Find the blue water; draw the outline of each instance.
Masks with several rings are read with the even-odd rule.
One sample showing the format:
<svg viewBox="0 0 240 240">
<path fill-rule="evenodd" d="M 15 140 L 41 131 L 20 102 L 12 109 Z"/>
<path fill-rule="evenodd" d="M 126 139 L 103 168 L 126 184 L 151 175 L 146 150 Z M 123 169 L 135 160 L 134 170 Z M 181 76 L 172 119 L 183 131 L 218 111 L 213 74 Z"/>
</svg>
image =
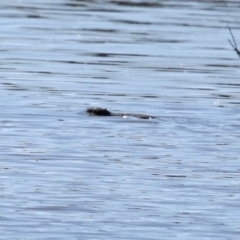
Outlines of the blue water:
<svg viewBox="0 0 240 240">
<path fill-rule="evenodd" d="M 97 1 L 51 0 L 39 1 L 22 0 L 1 3 L 0 80 L 1 115 L 0 120 L 1 179 L 0 224 L 1 239 L 143 239 L 152 240 L 165 239 L 238 240 L 240 231 L 239 203 L 240 169 L 239 161 L 240 109 L 240 60 L 228 42 L 231 37 L 227 26 L 231 26 L 236 41 L 240 43 L 239 14 L 239 1 Z M 147 120 L 130 117 L 89 117 L 85 111 L 89 107 L 103 107 L 117 113 L 139 113 L 152 115 L 158 118 Z"/>
</svg>

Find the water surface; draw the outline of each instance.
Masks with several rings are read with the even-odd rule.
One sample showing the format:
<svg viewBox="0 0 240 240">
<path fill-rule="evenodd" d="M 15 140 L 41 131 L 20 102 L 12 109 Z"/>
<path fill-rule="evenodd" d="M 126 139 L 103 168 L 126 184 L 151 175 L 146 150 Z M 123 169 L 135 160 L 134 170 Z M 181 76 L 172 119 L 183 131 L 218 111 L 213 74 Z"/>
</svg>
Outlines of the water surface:
<svg viewBox="0 0 240 240">
<path fill-rule="evenodd" d="M 1 3 L 1 31 L 0 58 L 1 82 L 1 138 L 0 142 L 1 156 L 1 176 L 0 231 L 3 239 L 59 239 L 215 239 L 238 239 L 240 231 L 240 218 L 238 212 L 240 196 L 239 191 L 239 148 L 240 60 L 229 44 L 228 26 L 232 27 L 236 40 L 240 41 L 238 1 L 100 1 L 49 0 L 39 1 L 23 0 Z M 86 107 L 103 107 L 118 113 L 124 112 L 154 115 L 157 119 L 145 120 L 130 117 L 90 117 L 85 112 Z"/>
</svg>

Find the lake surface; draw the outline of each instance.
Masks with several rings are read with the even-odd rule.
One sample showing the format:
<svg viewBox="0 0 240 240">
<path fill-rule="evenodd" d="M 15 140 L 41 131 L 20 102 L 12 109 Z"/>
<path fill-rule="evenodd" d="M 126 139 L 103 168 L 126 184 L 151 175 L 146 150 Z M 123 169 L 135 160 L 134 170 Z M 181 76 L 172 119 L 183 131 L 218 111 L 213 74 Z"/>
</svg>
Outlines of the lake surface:
<svg viewBox="0 0 240 240">
<path fill-rule="evenodd" d="M 195 239 L 238 240 L 240 233 L 239 203 L 240 199 L 240 60 L 228 42 L 231 37 L 228 29 L 229 25 L 240 46 L 239 1 L 135 1 L 95 0 L 89 1 L 65 0 L 43 0 L 1 1 L 0 81 L 1 111 L 0 124 L 1 176 L 0 227 L 1 239 L 123 239 L 147 240 L 172 239 L 190 240 Z M 130 117 L 89 117 L 85 111 L 89 107 L 103 107 L 117 113 L 140 113 L 159 117 L 147 120 Z"/>
</svg>

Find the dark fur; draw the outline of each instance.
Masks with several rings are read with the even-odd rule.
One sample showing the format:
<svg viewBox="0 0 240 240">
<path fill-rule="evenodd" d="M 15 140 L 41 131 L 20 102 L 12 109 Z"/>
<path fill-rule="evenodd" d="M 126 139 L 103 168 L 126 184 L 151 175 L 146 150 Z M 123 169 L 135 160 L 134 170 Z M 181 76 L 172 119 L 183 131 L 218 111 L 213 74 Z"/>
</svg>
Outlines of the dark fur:
<svg viewBox="0 0 240 240">
<path fill-rule="evenodd" d="M 104 116 L 111 116 L 111 114 L 107 109 L 99 108 L 88 108 L 87 111 L 87 113 L 91 114 L 89 115 Z"/>
</svg>

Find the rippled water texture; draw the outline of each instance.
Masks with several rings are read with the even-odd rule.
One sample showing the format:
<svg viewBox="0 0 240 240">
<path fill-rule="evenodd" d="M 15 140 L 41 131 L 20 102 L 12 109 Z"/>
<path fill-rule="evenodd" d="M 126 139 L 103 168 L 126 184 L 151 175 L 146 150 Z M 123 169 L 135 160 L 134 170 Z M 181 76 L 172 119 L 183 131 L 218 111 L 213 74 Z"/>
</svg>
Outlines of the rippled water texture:
<svg viewBox="0 0 240 240">
<path fill-rule="evenodd" d="M 130 1 L 120 1 L 35 0 L 1 1 L 0 79 L 1 103 L 0 131 L 1 171 L 0 231 L 2 239 L 126 239 L 146 240 L 173 239 L 191 240 L 195 239 L 238 240 L 240 233 L 240 220 L 239 213 L 240 191 L 239 140 L 240 130 L 240 59 L 228 43 L 230 26 L 240 46 L 239 1 Z M 158 117 L 148 120 L 131 117 L 89 117 L 85 111 L 87 107 L 104 107 L 115 113 L 138 113 L 152 115 Z"/>
</svg>

